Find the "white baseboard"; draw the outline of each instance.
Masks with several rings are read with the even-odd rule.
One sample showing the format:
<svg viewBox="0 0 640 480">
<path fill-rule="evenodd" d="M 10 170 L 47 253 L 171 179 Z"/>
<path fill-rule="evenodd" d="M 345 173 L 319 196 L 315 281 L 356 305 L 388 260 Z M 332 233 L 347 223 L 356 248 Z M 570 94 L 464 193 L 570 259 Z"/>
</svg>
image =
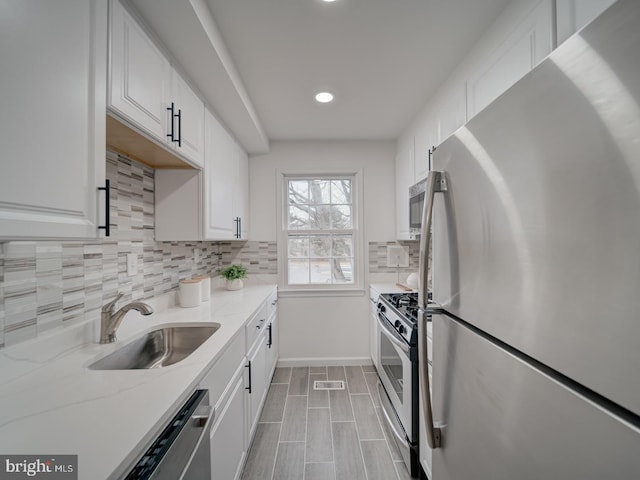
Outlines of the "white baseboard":
<svg viewBox="0 0 640 480">
<path fill-rule="evenodd" d="M 368 357 L 330 357 L 328 358 L 280 358 L 277 363 L 277 367 L 301 367 L 324 366 L 352 366 L 356 365 L 360 366 L 365 365 L 373 365 L 372 359 Z"/>
</svg>

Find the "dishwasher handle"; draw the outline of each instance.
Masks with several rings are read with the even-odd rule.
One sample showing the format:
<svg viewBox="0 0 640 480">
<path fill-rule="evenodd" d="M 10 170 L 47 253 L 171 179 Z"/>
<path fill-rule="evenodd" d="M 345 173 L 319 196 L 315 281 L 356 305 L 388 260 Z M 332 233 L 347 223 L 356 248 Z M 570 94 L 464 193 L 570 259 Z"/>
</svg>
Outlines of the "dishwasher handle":
<svg viewBox="0 0 640 480">
<path fill-rule="evenodd" d="M 209 477 L 211 465 L 209 446 L 209 431 L 216 411 L 209 405 L 209 390 L 196 390 L 168 423 L 127 475 L 125 480 L 172 480 L 194 478 L 207 478 L 204 474 L 193 476 L 187 472 L 208 472 Z"/>
<path fill-rule="evenodd" d="M 177 480 L 189 480 L 195 478 L 204 478 L 203 475 L 209 478 L 211 471 L 210 446 L 210 441 L 209 436 L 212 424 L 215 418 L 215 407 L 206 405 L 206 413 L 196 413 L 190 417 L 196 427 L 203 429 L 186 463 L 182 472 Z"/>
</svg>

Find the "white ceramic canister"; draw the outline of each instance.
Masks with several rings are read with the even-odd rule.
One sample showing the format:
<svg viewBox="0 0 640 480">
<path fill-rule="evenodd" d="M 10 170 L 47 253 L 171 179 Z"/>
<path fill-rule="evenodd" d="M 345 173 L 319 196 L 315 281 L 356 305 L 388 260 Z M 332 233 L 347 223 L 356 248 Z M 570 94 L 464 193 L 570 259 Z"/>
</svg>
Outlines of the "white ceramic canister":
<svg viewBox="0 0 640 480">
<path fill-rule="evenodd" d="M 179 302 L 181 307 L 195 307 L 200 305 L 202 300 L 202 289 L 200 280 L 193 279 L 189 280 L 182 280 L 179 284 Z"/>
<path fill-rule="evenodd" d="M 210 301 L 211 291 L 211 278 L 208 276 L 200 276 L 198 277 L 194 277 L 193 280 L 199 280 L 201 285 L 201 298 L 202 302 Z"/>
</svg>

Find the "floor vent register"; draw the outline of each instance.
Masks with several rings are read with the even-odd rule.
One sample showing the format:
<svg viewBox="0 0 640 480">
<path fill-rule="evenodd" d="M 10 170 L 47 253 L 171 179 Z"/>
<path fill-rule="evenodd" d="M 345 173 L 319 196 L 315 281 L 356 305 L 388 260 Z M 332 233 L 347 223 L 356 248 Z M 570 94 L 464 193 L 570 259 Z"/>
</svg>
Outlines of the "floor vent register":
<svg viewBox="0 0 640 480">
<path fill-rule="evenodd" d="M 344 381 L 340 380 L 341 381 L 314 381 L 314 390 L 345 390 L 345 385 Z"/>
</svg>

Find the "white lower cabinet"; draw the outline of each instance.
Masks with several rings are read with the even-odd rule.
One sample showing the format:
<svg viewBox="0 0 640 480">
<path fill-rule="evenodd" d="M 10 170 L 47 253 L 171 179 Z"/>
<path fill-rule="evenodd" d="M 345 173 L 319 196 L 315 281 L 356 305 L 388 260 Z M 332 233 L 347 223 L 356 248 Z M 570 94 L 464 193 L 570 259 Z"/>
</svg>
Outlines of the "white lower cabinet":
<svg viewBox="0 0 640 480">
<path fill-rule="evenodd" d="M 266 336 L 262 333 L 258 338 L 248 356 L 248 360 L 247 364 L 249 377 L 248 380 L 248 406 L 247 410 L 248 414 L 248 419 L 249 439 L 253 438 L 264 400 L 266 396 L 268 388 L 267 371 L 267 351 Z"/>
<path fill-rule="evenodd" d="M 199 383 L 199 388 L 209 390 L 211 403 L 215 406 L 215 417 L 210 432 L 212 475 L 211 480 L 236 480 L 240 478 L 251 442 L 255 433 L 278 356 L 277 329 L 277 292 L 274 291 L 245 325 L 244 332 L 239 332 L 230 342 L 223 353 Z"/>
<path fill-rule="evenodd" d="M 267 384 L 269 384 L 274 372 L 278 358 L 278 350 L 279 346 L 277 316 L 277 310 L 274 310 L 271 315 L 268 321 L 266 337 L 266 344 L 267 348 L 266 353 L 266 372 Z"/>
<path fill-rule="evenodd" d="M 263 305 L 247 323 L 245 329 L 246 334 L 247 356 L 247 392 L 248 436 L 249 440 L 253 437 L 269 385 L 267 367 L 267 334 L 268 298 Z"/>
<path fill-rule="evenodd" d="M 372 287 L 370 287 L 370 292 L 369 296 L 370 300 L 370 319 L 371 323 L 370 338 L 370 344 L 371 358 L 374 366 L 379 369 L 380 365 L 379 361 L 378 342 L 378 323 L 377 308 L 378 298 L 380 293 Z"/>
<path fill-rule="evenodd" d="M 210 480 L 218 480 L 223 479 L 234 480 L 240 478 L 247 451 L 246 446 L 246 419 L 244 398 L 245 394 L 244 361 L 239 367 L 230 384 L 229 392 L 216 410 L 216 417 L 210 435 L 212 476 Z"/>
</svg>

